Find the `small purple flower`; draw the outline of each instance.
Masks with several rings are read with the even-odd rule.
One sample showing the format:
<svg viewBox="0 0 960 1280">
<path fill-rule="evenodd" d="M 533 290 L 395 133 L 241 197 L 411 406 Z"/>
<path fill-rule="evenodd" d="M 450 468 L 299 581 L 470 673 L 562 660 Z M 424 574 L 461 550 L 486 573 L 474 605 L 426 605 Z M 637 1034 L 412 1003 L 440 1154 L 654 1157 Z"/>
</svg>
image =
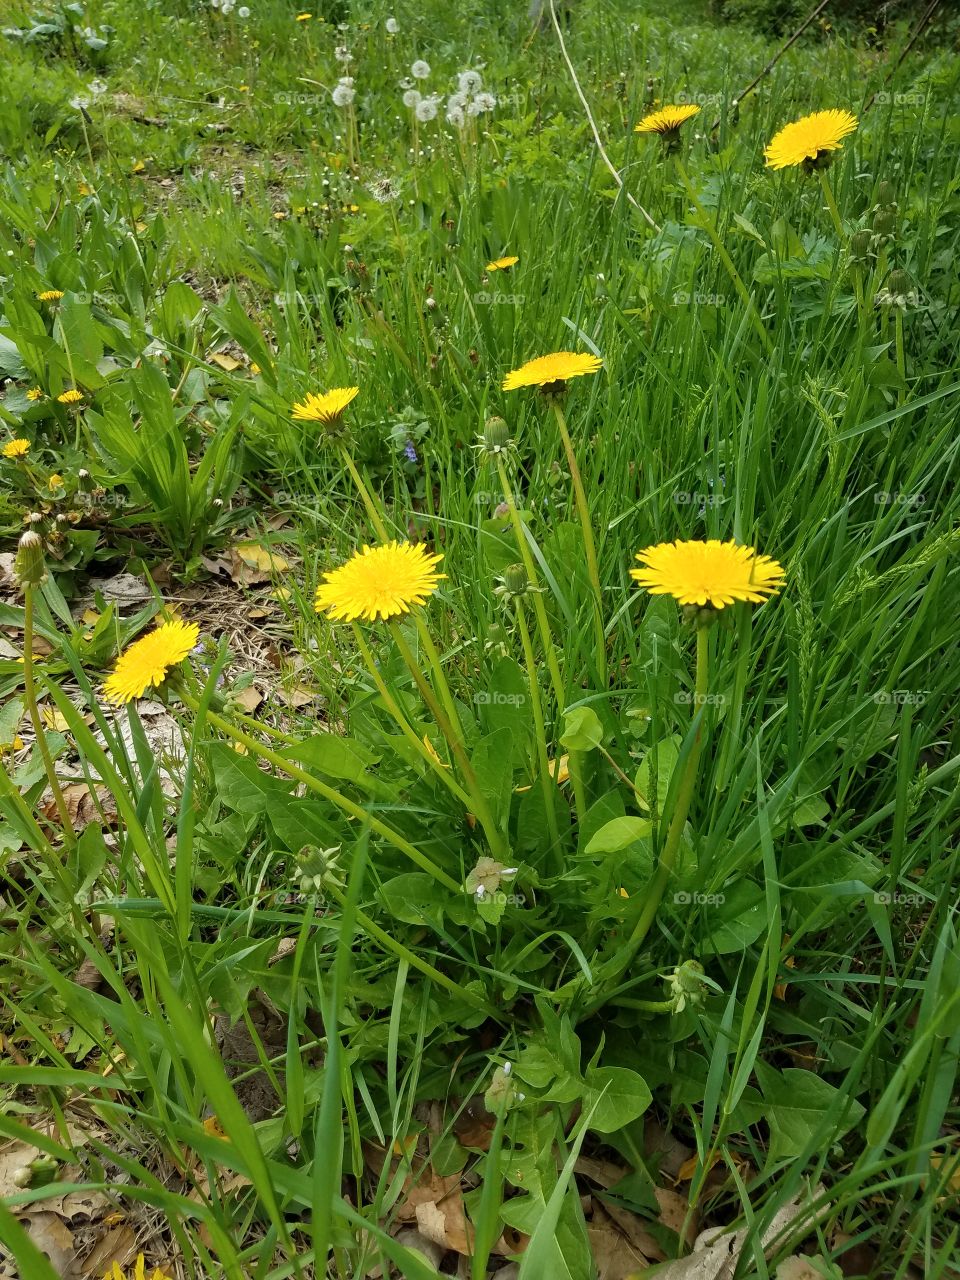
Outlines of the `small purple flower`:
<svg viewBox="0 0 960 1280">
<path fill-rule="evenodd" d="M 408 439 L 404 447 L 404 454 L 410 462 L 416 463 L 418 460 L 417 453 L 413 443 Z"/>
</svg>

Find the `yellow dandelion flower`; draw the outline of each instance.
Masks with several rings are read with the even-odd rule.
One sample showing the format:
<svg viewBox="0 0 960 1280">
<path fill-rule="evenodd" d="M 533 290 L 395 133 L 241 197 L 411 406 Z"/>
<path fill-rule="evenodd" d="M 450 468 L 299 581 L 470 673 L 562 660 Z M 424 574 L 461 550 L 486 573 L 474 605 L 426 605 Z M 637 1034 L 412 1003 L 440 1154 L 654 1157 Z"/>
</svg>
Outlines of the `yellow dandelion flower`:
<svg viewBox="0 0 960 1280">
<path fill-rule="evenodd" d="M 676 136 L 682 124 L 700 112 L 701 107 L 692 103 L 682 105 L 667 105 L 645 116 L 635 127 L 635 133 L 655 133 L 665 136 Z"/>
<path fill-rule="evenodd" d="M 62 476 L 57 473 L 49 475 L 47 482 L 48 489 L 53 490 L 59 489 L 64 487 L 64 481 Z"/>
<path fill-rule="evenodd" d="M 261 367 L 255 362 L 251 362 L 249 368 L 251 374 L 255 376 L 259 375 L 261 372 Z"/>
<path fill-rule="evenodd" d="M 83 392 L 76 388 L 72 388 L 64 392 L 57 397 L 58 402 L 62 404 L 76 404 L 82 401 L 83 397 Z"/>
<path fill-rule="evenodd" d="M 118 705 L 142 697 L 147 689 L 161 685 L 169 671 L 183 661 L 197 643 L 199 632 L 197 624 L 176 620 L 159 624 L 153 631 L 137 640 L 119 656 L 104 688 L 108 701 Z"/>
<path fill-rule="evenodd" d="M 328 425 L 338 422 L 349 404 L 359 393 L 359 387 L 334 388 L 322 394 L 308 393 L 303 402 L 295 403 L 292 407 L 292 415 L 295 420 L 317 422 Z"/>
<path fill-rule="evenodd" d="M 509 269 L 519 261 L 519 256 L 507 256 L 493 260 L 487 264 L 485 271 L 490 272 Z"/>
<path fill-rule="evenodd" d="M 130 1280 L 169 1280 L 168 1274 L 157 1267 L 153 1271 L 148 1278 L 147 1274 L 144 1254 L 139 1254 Z M 102 1280 L 127 1280 L 127 1275 L 120 1269 L 119 1264 L 114 1261 L 111 1268 L 105 1274 Z"/>
<path fill-rule="evenodd" d="M 30 441 L 23 438 L 15 438 L 6 443 L 3 447 L 2 452 L 4 458 L 11 459 L 19 459 L 25 457 L 29 451 L 31 447 Z"/>
<path fill-rule="evenodd" d="M 298 22 L 303 22 L 311 20 L 313 16 L 311 13 L 302 13 L 297 15 L 295 20 Z"/>
<path fill-rule="evenodd" d="M 671 595 L 682 605 L 708 606 L 718 610 L 737 601 L 762 602 L 766 596 L 779 590 L 785 575 L 779 563 L 749 547 L 717 540 L 701 541 L 694 540 L 658 544 L 638 553 L 636 559 L 646 567 L 630 570 L 630 576 L 653 595 Z"/>
<path fill-rule="evenodd" d="M 602 366 L 602 361 L 598 356 L 569 352 L 558 352 L 531 360 L 507 375 L 502 384 L 503 391 L 532 386 L 551 388 L 572 378 L 598 372 Z"/>
<path fill-rule="evenodd" d="M 813 113 L 787 125 L 778 132 L 764 151 L 767 167 L 778 169 L 801 165 L 807 169 L 818 167 L 831 157 L 831 153 L 839 150 L 843 139 L 858 128 L 858 118 L 844 109 L 831 109 Z"/>
<path fill-rule="evenodd" d="M 26 397 L 29 401 L 34 402 L 40 400 L 44 394 L 38 385 L 27 390 Z"/>
<path fill-rule="evenodd" d="M 326 612 L 334 619 L 350 621 L 363 618 L 371 621 L 396 617 L 409 611 L 411 605 L 422 604 L 436 589 L 439 581 L 447 576 L 435 570 L 443 555 L 428 553 L 421 544 L 391 542 L 377 547 L 365 546 L 343 565 L 326 574 L 316 593 L 315 605 L 317 613 Z"/>
<path fill-rule="evenodd" d="M 37 294 L 38 300 L 42 302 L 53 302 L 58 301 L 64 297 L 64 292 L 59 290 L 52 289 L 43 291 Z"/>
</svg>

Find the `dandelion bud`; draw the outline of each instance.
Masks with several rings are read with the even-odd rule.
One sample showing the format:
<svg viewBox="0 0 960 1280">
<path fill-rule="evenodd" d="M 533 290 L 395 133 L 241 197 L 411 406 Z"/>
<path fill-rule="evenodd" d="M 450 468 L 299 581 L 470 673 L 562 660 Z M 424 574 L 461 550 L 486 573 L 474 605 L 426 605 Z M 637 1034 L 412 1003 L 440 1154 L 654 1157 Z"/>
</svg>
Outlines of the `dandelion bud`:
<svg viewBox="0 0 960 1280">
<path fill-rule="evenodd" d="M 881 307 L 894 307 L 905 311 L 910 307 L 919 305 L 919 295 L 908 273 L 900 269 L 895 269 L 889 274 L 885 286 L 876 296 L 876 304 Z"/>
<path fill-rule="evenodd" d="M 79 492 L 88 493 L 92 492 L 95 487 L 93 479 L 90 473 L 87 469 L 81 468 L 77 474 Z"/>
<path fill-rule="evenodd" d="M 877 208 L 889 207 L 895 210 L 897 206 L 896 195 L 896 190 L 893 184 L 887 180 L 882 180 L 878 186 L 877 195 Z"/>
<path fill-rule="evenodd" d="M 14 564 L 14 574 L 18 583 L 21 587 L 42 585 L 47 579 L 44 560 L 44 541 L 34 529 L 28 529 L 20 538 Z"/>
<path fill-rule="evenodd" d="M 513 599 L 519 598 L 526 594 L 529 588 L 529 579 L 524 564 L 517 563 L 507 567 L 501 577 L 498 592 L 505 597 Z"/>
<path fill-rule="evenodd" d="M 876 236 L 887 239 L 893 235 L 896 229 L 896 213 L 891 209 L 880 209 L 873 218 L 872 229 Z"/>
<path fill-rule="evenodd" d="M 869 229 L 860 229 L 851 236 L 849 247 L 850 256 L 852 261 L 858 263 L 865 263 L 872 254 L 873 236 Z"/>
<path fill-rule="evenodd" d="M 509 451 L 515 446 L 508 425 L 502 418 L 494 416 L 487 419 L 481 437 L 480 449 L 490 455 L 497 455 Z"/>
<path fill-rule="evenodd" d="M 669 988 L 672 1001 L 672 1011 L 677 1015 L 690 1005 L 697 1006 L 703 1005 L 706 993 L 703 979 L 704 971 L 703 966 L 694 960 L 688 960 L 677 966 L 669 980 Z"/>
</svg>

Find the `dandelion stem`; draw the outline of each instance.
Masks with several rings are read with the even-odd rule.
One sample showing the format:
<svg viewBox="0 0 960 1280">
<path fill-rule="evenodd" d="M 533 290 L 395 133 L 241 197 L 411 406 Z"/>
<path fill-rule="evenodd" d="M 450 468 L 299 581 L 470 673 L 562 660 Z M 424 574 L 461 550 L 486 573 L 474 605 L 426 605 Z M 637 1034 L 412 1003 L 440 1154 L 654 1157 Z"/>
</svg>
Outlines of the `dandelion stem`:
<svg viewBox="0 0 960 1280">
<path fill-rule="evenodd" d="M 552 850 L 556 851 L 554 861 L 562 862 L 559 831 L 556 817 L 554 781 L 551 775 L 547 752 L 543 714 L 537 681 L 537 670 L 524 610 L 522 597 L 517 597 L 515 610 L 527 671 L 533 714 L 539 765 L 540 780 Z"/>
<path fill-rule="evenodd" d="M 904 317 L 902 309 L 897 308 L 895 314 L 895 335 L 897 368 L 903 384 L 905 383 L 906 375 L 904 340 Z M 905 386 L 901 385 L 898 391 L 898 403 L 903 403 L 905 396 Z"/>
<path fill-rule="evenodd" d="M 383 542 L 387 542 L 389 537 L 385 524 L 364 480 L 355 464 L 350 452 L 345 446 L 341 446 L 341 456 L 361 497 L 362 501 L 372 525 L 378 536 Z"/>
<path fill-rule="evenodd" d="M 628 966 L 645 939 L 655 917 L 675 864 L 698 776 L 703 740 L 703 725 L 708 689 L 709 661 L 709 625 L 697 627 L 696 692 L 693 715 L 701 717 L 686 765 L 665 841 L 661 851 L 656 872 L 643 898 L 643 907 L 629 939 L 616 975 L 618 978 Z"/>
<path fill-rule="evenodd" d="M 440 705 L 436 695 L 426 679 L 397 622 L 392 620 L 389 625 L 396 644 L 424 700 L 454 755 L 466 785 L 474 811 L 483 828 L 490 846 L 496 857 L 503 859 L 509 856 L 509 847 L 506 839 L 495 821 L 487 801 L 479 787 L 475 772 L 466 754 L 461 737 L 454 729 Z"/>
<path fill-rule="evenodd" d="M 841 241 L 845 238 L 844 228 L 827 173 L 825 169 L 818 169 L 818 174 L 823 192 L 834 226 Z"/>
<path fill-rule="evenodd" d="M 471 803 L 470 797 L 459 785 L 444 766 L 432 754 L 417 735 L 388 688 L 382 676 L 358 626 L 354 623 L 352 627 L 356 642 L 361 653 L 368 671 L 375 684 L 387 710 L 409 743 L 436 773 L 443 783 L 464 806 L 469 807 Z"/>
<path fill-rule="evenodd" d="M 37 703 L 33 664 L 34 610 L 34 599 L 36 588 L 32 583 L 24 583 L 25 608 L 24 613 L 24 676 L 25 698 L 29 715 L 34 731 L 37 747 L 40 753 L 63 831 L 64 841 L 71 847 L 76 841 L 76 836 L 63 793 L 58 780 Z"/>
<path fill-rule="evenodd" d="M 589 506 L 562 407 L 557 397 L 551 397 L 572 481 L 587 561 L 587 566 L 594 599 L 594 618 L 596 637 L 596 658 L 597 674 L 600 685 L 605 688 L 607 683 L 606 644 L 602 612 L 602 599 L 596 550 L 593 534 Z"/>
<path fill-rule="evenodd" d="M 685 190 L 700 218 L 703 228 L 707 233 L 751 319 L 768 356 L 773 356 L 774 350 L 772 342 L 754 302 L 719 235 L 713 220 L 704 208 L 694 189 L 679 155 L 675 155 L 674 159 L 677 171 Z"/>
<path fill-rule="evenodd" d="M 252 737 L 238 729 L 218 713 L 207 710 L 207 721 L 226 735 L 256 755 L 328 800 L 350 816 L 368 824 L 371 829 L 452 892 L 462 893 L 461 886 L 425 855 L 387 824 L 374 817 L 359 805 L 285 757 L 258 742 Z M 179 692 L 182 701 L 193 711 L 198 711 L 199 701 L 182 688 Z"/>
<path fill-rule="evenodd" d="M 565 693 L 549 622 L 541 595 L 535 567 L 503 458 L 498 454 L 495 458 L 504 497 L 509 513 L 519 551 L 532 591 L 533 604 L 542 646 L 550 675 L 558 711 L 563 711 L 565 704 Z"/>
</svg>

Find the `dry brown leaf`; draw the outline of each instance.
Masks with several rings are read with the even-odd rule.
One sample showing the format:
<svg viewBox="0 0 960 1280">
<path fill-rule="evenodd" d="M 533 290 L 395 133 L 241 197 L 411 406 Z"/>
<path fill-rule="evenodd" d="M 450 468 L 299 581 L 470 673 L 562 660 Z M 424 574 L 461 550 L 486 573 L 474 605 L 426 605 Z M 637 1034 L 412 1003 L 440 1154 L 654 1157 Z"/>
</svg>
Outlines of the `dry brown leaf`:
<svg viewBox="0 0 960 1280">
<path fill-rule="evenodd" d="M 687 1160 L 681 1166 L 674 1180 L 677 1185 L 691 1181 L 701 1164 L 699 1155 L 695 1154 Z M 710 1160 L 709 1169 L 713 1168 L 720 1158 L 720 1151 L 713 1151 Z"/>
<path fill-rule="evenodd" d="M 110 1229 L 101 1238 L 85 1260 L 82 1275 L 99 1280 L 115 1263 L 123 1270 L 135 1262 L 138 1250 L 136 1233 L 129 1225 L 123 1224 Z"/>
<path fill-rule="evenodd" d="M 659 1215 L 661 1223 L 679 1236 L 683 1229 L 689 1210 L 687 1198 L 670 1189 L 657 1187 L 655 1191 L 660 1211 Z M 686 1243 L 690 1244 L 698 1231 L 698 1217 L 694 1212 L 687 1228 Z"/>
<path fill-rule="evenodd" d="M 233 701 L 249 714 L 253 714 L 263 701 L 263 695 L 255 686 L 251 685 L 231 696 Z"/>
<path fill-rule="evenodd" d="M 446 1249 L 453 1250 L 466 1257 L 473 1249 L 473 1227 L 466 1221 L 462 1194 L 459 1185 L 450 1194 L 435 1202 L 429 1201 L 417 1205 L 415 1213 L 418 1230 L 423 1237 Z"/>
<path fill-rule="evenodd" d="M 248 541 L 236 545 L 230 550 L 231 557 L 230 574 L 234 581 L 240 585 L 253 585 L 270 580 L 275 576 L 283 573 L 291 566 L 286 558 L 258 542 Z"/>
<path fill-rule="evenodd" d="M 783 1260 L 778 1266 L 775 1273 L 777 1280 L 823 1280 L 823 1271 L 814 1268 L 809 1258 L 797 1255 Z"/>
<path fill-rule="evenodd" d="M 748 1232 L 745 1227 L 733 1233 L 711 1228 L 702 1232 L 693 1245 L 690 1256 L 658 1266 L 655 1280 L 730 1280 L 736 1269 Z M 828 1212 L 828 1206 L 823 1206 L 815 1213 L 810 1213 L 809 1206 L 824 1190 L 820 1186 L 808 1194 L 809 1198 L 796 1197 L 778 1210 L 763 1237 L 763 1247 L 767 1248 L 780 1238 L 783 1232 L 799 1217 L 810 1227 Z M 641 1277 L 647 1273 L 641 1270 L 636 1276 Z"/>
<path fill-rule="evenodd" d="M 61 1280 L 75 1280 L 80 1275 L 73 1233 L 63 1220 L 54 1213 L 47 1211 L 32 1213 L 25 1219 L 21 1218 L 21 1223 L 32 1242 L 47 1258 Z"/>
<path fill-rule="evenodd" d="M 315 700 L 318 695 L 317 690 L 312 690 L 302 685 L 298 685 L 288 690 L 281 689 L 278 694 L 279 698 L 287 705 L 297 709 Z"/>
<path fill-rule="evenodd" d="M 92 822 L 104 823 L 111 827 L 117 823 L 118 815 L 115 798 L 106 786 L 96 785 L 95 795 L 85 783 L 74 783 L 61 789 L 71 823 L 75 831 L 82 830 Z M 59 824 L 59 810 L 56 802 L 52 797 L 41 805 L 40 812 L 50 824 Z"/>
<path fill-rule="evenodd" d="M 593 1210 L 587 1231 L 598 1280 L 626 1280 L 640 1268 L 646 1268 L 652 1260 L 663 1258 L 662 1252 L 645 1252 L 638 1247 L 636 1242 L 621 1231 L 617 1222 L 605 1211 L 605 1207 L 594 1201 Z"/>
<path fill-rule="evenodd" d="M 575 1165 L 575 1173 L 585 1176 L 604 1189 L 609 1189 L 626 1176 L 628 1171 L 624 1168 L 609 1161 L 580 1156 Z"/>
<path fill-rule="evenodd" d="M 646 1155 L 654 1157 L 660 1169 L 669 1177 L 676 1180 L 681 1167 L 694 1153 L 692 1149 L 678 1140 L 671 1132 L 667 1130 L 653 1117 L 648 1117 L 644 1126 L 644 1150 Z"/>
</svg>

